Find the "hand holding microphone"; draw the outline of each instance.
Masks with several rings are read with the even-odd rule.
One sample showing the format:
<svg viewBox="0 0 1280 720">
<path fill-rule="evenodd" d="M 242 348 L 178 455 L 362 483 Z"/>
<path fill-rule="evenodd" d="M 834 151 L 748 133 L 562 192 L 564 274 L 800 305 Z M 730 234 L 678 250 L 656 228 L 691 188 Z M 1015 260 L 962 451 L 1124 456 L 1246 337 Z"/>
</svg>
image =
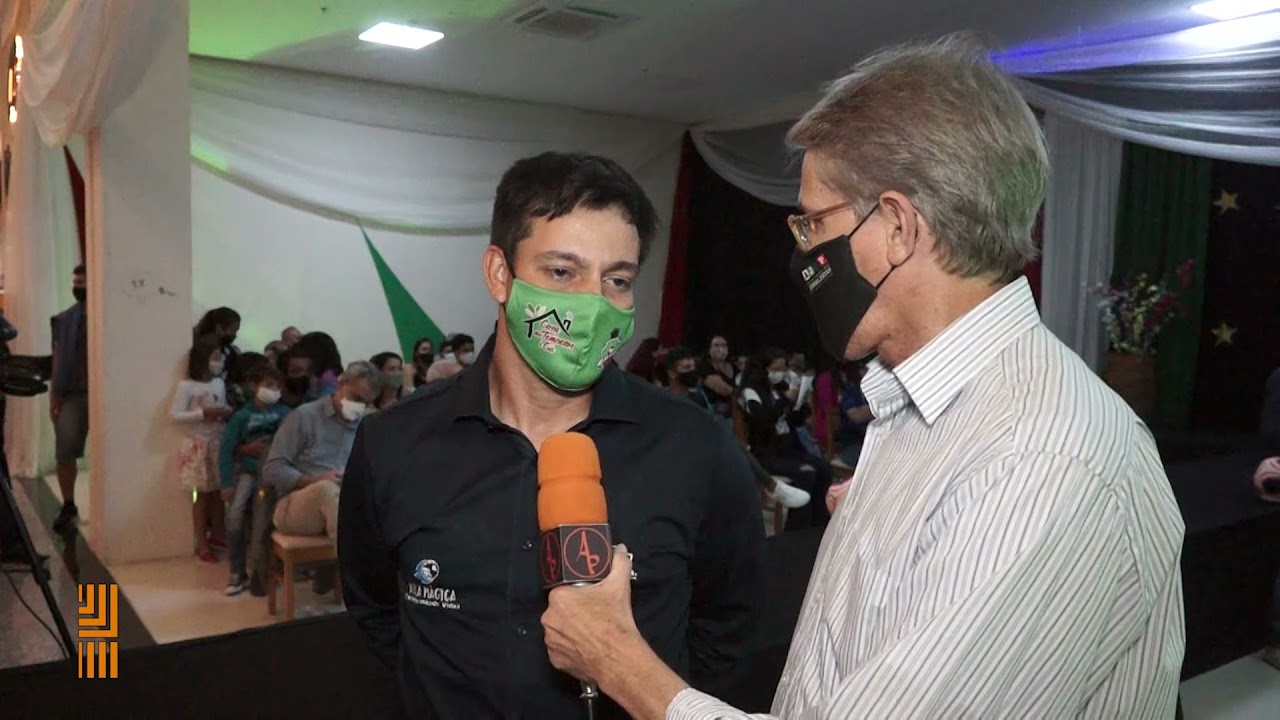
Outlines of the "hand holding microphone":
<svg viewBox="0 0 1280 720">
<path fill-rule="evenodd" d="M 538 498 L 539 527 L 542 532 L 539 549 L 539 562 L 545 587 L 551 589 L 548 609 L 542 619 L 549 656 L 554 666 L 583 680 L 583 695 L 590 715 L 598 692 L 592 679 L 598 677 L 597 670 L 608 659 L 615 639 L 629 635 L 640 637 L 632 615 L 630 597 L 631 562 L 624 546 L 619 545 L 616 555 L 613 551 L 598 454 L 591 438 L 577 433 L 567 433 L 546 439 L 540 451 L 538 466 L 539 493 Z"/>
</svg>

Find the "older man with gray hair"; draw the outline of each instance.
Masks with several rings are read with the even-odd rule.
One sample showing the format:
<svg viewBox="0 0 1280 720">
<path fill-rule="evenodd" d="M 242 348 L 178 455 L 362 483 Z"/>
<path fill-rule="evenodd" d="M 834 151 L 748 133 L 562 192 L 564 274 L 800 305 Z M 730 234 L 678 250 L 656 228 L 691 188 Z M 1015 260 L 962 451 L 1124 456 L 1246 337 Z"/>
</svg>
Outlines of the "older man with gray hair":
<svg viewBox="0 0 1280 720">
<path fill-rule="evenodd" d="M 799 213 L 788 222 L 798 244 L 789 268 L 806 296 L 827 350 L 848 360 L 874 356 L 862 386 L 874 416 L 852 486 L 826 533 L 773 706 L 778 718 L 1167 718 L 1173 716 L 1185 638 L 1179 560 L 1184 528 L 1150 432 L 1122 401 L 1042 325 L 1022 267 L 1036 255 L 1030 232 L 1048 182 L 1047 154 L 1038 123 L 1010 80 L 966 37 L 881 51 L 832 84 L 825 97 L 793 127 L 789 140 L 804 150 Z M 618 552 L 611 575 L 597 586 L 553 589 L 544 622 L 549 653 L 555 666 L 593 681 L 637 719 L 707 720 L 749 717 L 689 686 L 655 659 L 636 630 L 629 607 L 629 559 Z"/>
<path fill-rule="evenodd" d="M 372 363 L 361 361 L 350 364 L 339 378 L 337 391 L 332 395 L 301 405 L 285 418 L 274 438 L 268 458 L 262 468 L 263 478 L 274 490 L 278 498 L 273 517 L 276 529 L 287 534 L 306 535 L 326 535 L 336 543 L 339 495 L 342 477 L 359 422 L 381 390 L 381 373 Z"/>
</svg>

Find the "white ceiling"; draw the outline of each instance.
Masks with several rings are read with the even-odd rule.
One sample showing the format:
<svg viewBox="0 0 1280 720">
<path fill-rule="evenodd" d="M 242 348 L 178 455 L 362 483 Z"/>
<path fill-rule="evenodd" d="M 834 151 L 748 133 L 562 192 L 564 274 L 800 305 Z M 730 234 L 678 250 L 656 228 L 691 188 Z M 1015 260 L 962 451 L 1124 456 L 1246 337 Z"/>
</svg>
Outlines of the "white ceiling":
<svg viewBox="0 0 1280 720">
<path fill-rule="evenodd" d="M 532 34 L 507 22 L 510 16 L 535 3 L 531 0 L 191 0 L 191 53 L 243 60 L 399 84 L 564 105 L 593 110 L 690 122 L 733 117 L 784 98 L 812 91 L 875 48 L 890 43 L 965 29 L 981 32 L 1003 49 L 1037 43 L 1073 44 L 1103 35 L 1143 35 L 1204 22 L 1186 11 L 1192 0 L 569 0 L 574 4 L 630 16 L 634 19 L 591 40 L 566 40 Z M 357 33 L 381 20 L 408 22 L 445 32 L 445 39 L 416 53 L 358 42 Z"/>
</svg>

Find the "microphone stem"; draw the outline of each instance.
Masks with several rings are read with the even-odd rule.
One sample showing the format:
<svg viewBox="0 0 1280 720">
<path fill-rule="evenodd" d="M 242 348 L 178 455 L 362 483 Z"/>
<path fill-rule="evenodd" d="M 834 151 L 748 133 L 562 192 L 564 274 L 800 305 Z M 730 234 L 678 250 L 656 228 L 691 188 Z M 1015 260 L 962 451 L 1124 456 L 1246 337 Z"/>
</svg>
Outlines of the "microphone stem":
<svg viewBox="0 0 1280 720">
<path fill-rule="evenodd" d="M 586 716 L 588 720 L 595 720 L 595 715 L 596 701 L 599 696 L 599 692 L 596 683 L 592 681 L 581 681 L 582 693 L 580 696 L 583 699 L 586 711 Z"/>
</svg>

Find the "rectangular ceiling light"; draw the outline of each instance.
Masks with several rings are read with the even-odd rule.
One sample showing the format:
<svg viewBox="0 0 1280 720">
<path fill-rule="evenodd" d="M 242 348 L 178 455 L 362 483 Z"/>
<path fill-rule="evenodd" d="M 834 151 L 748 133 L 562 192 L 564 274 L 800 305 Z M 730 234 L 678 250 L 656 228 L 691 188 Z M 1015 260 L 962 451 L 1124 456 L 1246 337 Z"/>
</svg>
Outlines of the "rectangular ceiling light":
<svg viewBox="0 0 1280 720">
<path fill-rule="evenodd" d="M 418 50 L 442 39 L 445 35 L 436 31 L 388 22 L 380 22 L 359 35 L 359 40 L 414 50 Z"/>
<path fill-rule="evenodd" d="M 1280 0 L 1212 0 L 1191 6 L 1191 11 L 1219 20 L 1229 20 L 1258 14 L 1280 9 Z"/>
</svg>

